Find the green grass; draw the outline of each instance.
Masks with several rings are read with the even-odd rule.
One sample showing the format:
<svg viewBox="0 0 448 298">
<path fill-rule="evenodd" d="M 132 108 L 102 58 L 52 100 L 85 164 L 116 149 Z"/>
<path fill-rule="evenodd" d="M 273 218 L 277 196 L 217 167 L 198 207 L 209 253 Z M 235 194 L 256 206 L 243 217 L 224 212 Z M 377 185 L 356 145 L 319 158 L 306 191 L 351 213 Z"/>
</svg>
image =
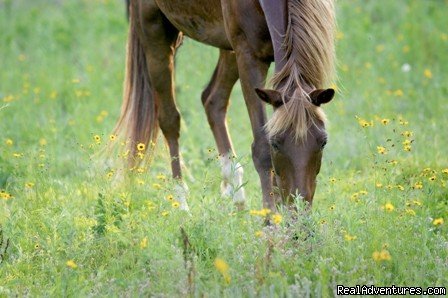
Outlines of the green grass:
<svg viewBox="0 0 448 298">
<path fill-rule="evenodd" d="M 441 171 L 448 168 L 448 116 L 448 68 L 446 18 L 447 1 L 379 1 L 341 0 L 337 3 L 339 26 L 338 43 L 339 77 L 337 98 L 327 106 L 330 140 L 326 150 L 312 211 L 302 214 L 293 226 L 288 226 L 288 215 L 284 212 L 282 224 L 272 229 L 264 227 L 262 218 L 245 212 L 236 213 L 230 200 L 220 198 L 220 172 L 213 141 L 200 100 L 200 94 L 210 77 L 217 59 L 217 50 L 187 39 L 177 55 L 177 99 L 182 115 L 181 149 L 185 164 L 186 181 L 190 188 L 191 217 L 172 207 L 165 197 L 172 193 L 172 181 L 160 179 L 162 174 L 169 178 L 169 157 L 163 142 L 159 142 L 153 164 L 119 186 L 106 175 L 116 169 L 105 163 L 99 152 L 106 144 L 120 110 L 127 28 L 122 1 L 23 1 L 0 0 L 0 190 L 0 223 L 4 240 L 0 248 L 0 296 L 106 296 L 171 295 L 246 296 L 332 296 L 337 284 L 351 285 L 362 284 L 414 286 L 447 286 L 448 174 Z M 248 210 L 261 208 L 261 194 L 258 178 L 250 157 L 250 126 L 241 91 L 238 85 L 232 94 L 228 120 L 235 147 L 245 169 Z M 227 262 L 230 284 L 213 265 L 217 258 Z M 382 251 L 389 260 L 375 261 L 373 253 Z M 413 139 L 411 152 L 404 151 L 402 141 Z M 377 146 L 386 147 L 387 155 L 378 154 Z M 363 120 L 375 125 L 363 128 L 358 123 Z M 101 145 L 95 144 L 94 135 L 102 136 Z M 433 220 L 443 218 L 446 223 L 434 225 Z M 410 138 L 401 135 L 405 130 L 413 132 Z M 402 72 L 402 65 L 411 65 L 410 71 Z M 68 260 L 73 260 L 78 268 L 67 266 Z M 384 207 L 389 203 L 395 208 L 389 212 Z M 381 119 L 391 119 L 386 126 Z"/>
</svg>

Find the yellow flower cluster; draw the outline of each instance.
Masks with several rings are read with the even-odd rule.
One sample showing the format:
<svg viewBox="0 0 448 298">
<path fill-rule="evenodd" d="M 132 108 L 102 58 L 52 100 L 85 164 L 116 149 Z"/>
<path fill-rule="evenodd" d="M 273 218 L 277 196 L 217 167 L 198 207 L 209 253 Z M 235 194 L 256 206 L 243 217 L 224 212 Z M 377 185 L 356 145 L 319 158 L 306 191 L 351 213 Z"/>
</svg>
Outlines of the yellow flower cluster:
<svg viewBox="0 0 448 298">
<path fill-rule="evenodd" d="M 267 208 L 264 208 L 260 210 L 250 210 L 250 214 L 252 215 L 265 217 L 271 213 L 271 210 Z"/>
<path fill-rule="evenodd" d="M 0 198 L 4 200 L 8 200 L 14 197 L 9 193 L 3 190 L 0 190 Z"/>
<path fill-rule="evenodd" d="M 368 121 L 364 119 L 357 116 L 356 115 L 356 119 L 357 119 L 360 126 L 364 128 L 368 127 L 372 127 L 374 125 L 373 122 L 373 121 L 368 122 Z"/>
<path fill-rule="evenodd" d="M 382 249 L 381 251 L 376 251 L 372 254 L 372 258 L 376 261 L 378 262 L 383 261 L 390 261 L 392 258 L 390 254 L 386 249 Z"/>
</svg>

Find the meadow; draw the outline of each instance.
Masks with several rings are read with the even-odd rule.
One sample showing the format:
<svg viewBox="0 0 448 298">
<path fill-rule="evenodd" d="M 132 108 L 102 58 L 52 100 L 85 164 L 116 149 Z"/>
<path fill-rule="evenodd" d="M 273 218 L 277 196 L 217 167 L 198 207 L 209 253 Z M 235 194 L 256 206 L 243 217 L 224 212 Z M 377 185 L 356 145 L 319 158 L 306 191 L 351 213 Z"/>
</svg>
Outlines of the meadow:
<svg viewBox="0 0 448 298">
<path fill-rule="evenodd" d="M 440 0 L 339 0 L 337 4 L 338 28 L 337 39 L 338 77 L 333 86 L 338 92 L 334 101 L 327 105 L 329 139 L 311 212 L 306 212 L 299 201 L 300 217 L 291 225 L 288 213 L 281 209 L 276 224 L 265 228 L 259 182 L 250 154 L 251 135 L 249 120 L 239 84 L 232 93 L 228 122 L 239 161 L 244 165 L 248 199 L 246 210 L 238 212 L 230 200 L 220 197 L 221 175 L 213 138 L 199 97 L 210 78 L 217 59 L 217 50 L 186 39 L 176 58 L 177 102 L 182 115 L 181 146 L 186 181 L 190 189 L 191 216 L 180 210 L 172 198 L 173 183 L 170 179 L 169 155 L 162 139 L 157 143 L 150 168 L 146 163 L 129 173 L 125 182 L 116 183 L 118 168 L 102 154 L 111 140 L 110 135 L 120 112 L 127 26 L 123 1 L 0 0 L 0 296 L 136 296 L 275 297 L 334 297 L 337 285 L 418 286 L 448 286 L 448 94 L 448 37 L 446 15 L 448 2 Z"/>
</svg>

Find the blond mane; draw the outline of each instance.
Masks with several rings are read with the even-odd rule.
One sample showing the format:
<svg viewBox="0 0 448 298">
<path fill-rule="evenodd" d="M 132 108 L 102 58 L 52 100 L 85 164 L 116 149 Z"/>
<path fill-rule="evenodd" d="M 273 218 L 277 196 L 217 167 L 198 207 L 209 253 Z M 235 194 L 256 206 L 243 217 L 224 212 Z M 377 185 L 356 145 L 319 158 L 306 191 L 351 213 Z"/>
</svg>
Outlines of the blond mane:
<svg viewBox="0 0 448 298">
<path fill-rule="evenodd" d="M 335 19 L 333 0 L 288 0 L 288 23 L 283 45 L 286 63 L 282 69 L 274 75 L 271 81 L 274 88 L 280 92 L 285 103 L 282 107 L 278 108 L 266 126 L 268 134 L 271 137 L 290 128 L 294 129 L 294 136 L 296 140 L 305 139 L 310 126 L 318 120 L 325 122 L 326 118 L 323 111 L 311 103 L 306 88 L 322 88 L 331 81 L 334 71 L 335 50 L 334 43 Z"/>
</svg>

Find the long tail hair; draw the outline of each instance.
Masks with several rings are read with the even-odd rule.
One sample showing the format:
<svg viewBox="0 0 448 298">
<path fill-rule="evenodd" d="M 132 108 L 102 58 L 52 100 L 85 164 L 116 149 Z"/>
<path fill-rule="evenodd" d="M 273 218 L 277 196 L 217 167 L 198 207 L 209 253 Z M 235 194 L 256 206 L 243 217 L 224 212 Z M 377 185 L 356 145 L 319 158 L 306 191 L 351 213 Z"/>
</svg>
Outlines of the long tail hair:
<svg viewBox="0 0 448 298">
<path fill-rule="evenodd" d="M 309 98 L 304 89 L 305 85 L 315 88 L 323 88 L 331 81 L 334 71 L 335 50 L 334 41 L 335 21 L 334 0 L 288 0 L 288 14 L 287 27 L 283 44 L 286 62 L 283 68 L 273 76 L 272 81 L 274 88 L 282 93 L 283 98 L 290 98 L 287 109 L 291 112 L 283 113 L 281 117 L 273 117 L 268 125 L 269 134 L 273 135 L 282 131 L 293 124 L 296 129 L 296 139 L 300 139 L 305 137 L 310 122 L 316 117 L 315 110 L 309 107 Z"/>
<path fill-rule="evenodd" d="M 121 114 L 114 130 L 115 134 L 122 138 L 125 138 L 128 144 L 129 154 L 128 160 L 130 165 L 137 163 L 135 157 L 137 150 L 137 145 L 142 142 L 147 148 L 150 141 L 155 142 L 158 133 L 157 104 L 153 88 L 152 87 L 147 65 L 144 48 L 140 38 L 138 30 L 141 25 L 135 10 L 134 5 L 130 5 L 130 26 L 127 45 L 127 51 L 126 74 L 124 84 L 124 88 L 123 101 L 121 109 Z"/>
</svg>

